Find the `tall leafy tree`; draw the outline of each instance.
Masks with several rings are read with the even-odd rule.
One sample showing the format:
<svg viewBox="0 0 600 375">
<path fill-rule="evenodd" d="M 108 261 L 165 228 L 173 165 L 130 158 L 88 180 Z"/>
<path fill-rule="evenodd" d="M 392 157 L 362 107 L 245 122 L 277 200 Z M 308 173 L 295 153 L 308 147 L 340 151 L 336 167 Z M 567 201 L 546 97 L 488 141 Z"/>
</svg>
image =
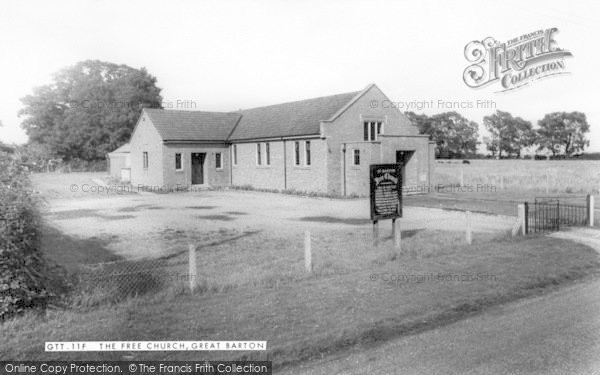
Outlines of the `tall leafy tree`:
<svg viewBox="0 0 600 375">
<path fill-rule="evenodd" d="M 492 157 L 495 157 L 498 149 L 497 148 L 497 141 L 491 138 L 486 136 L 487 137 L 483 137 L 483 142 L 486 146 L 486 149 L 491 153 Z"/>
<path fill-rule="evenodd" d="M 431 117 L 431 122 L 432 138 L 436 143 L 439 155 L 449 157 L 462 156 L 466 154 L 475 153 L 478 142 L 478 124 L 465 118 L 456 112 L 445 112 Z"/>
<path fill-rule="evenodd" d="M 533 129 L 531 122 L 525 120 L 519 117 L 515 117 L 509 122 L 507 130 L 505 134 L 505 142 L 502 143 L 504 152 L 505 150 L 508 155 L 513 155 L 520 159 L 522 151 L 526 148 L 531 146 L 536 142 L 537 136 L 536 132 Z"/>
<path fill-rule="evenodd" d="M 484 117 L 483 122 L 486 129 L 491 135 L 491 140 L 496 143 L 495 148 L 497 152 L 496 158 L 502 158 L 502 151 L 507 149 L 506 143 L 509 141 L 509 130 L 514 120 L 513 116 L 508 112 L 497 110 L 494 114 Z"/>
<path fill-rule="evenodd" d="M 431 118 L 424 114 L 417 114 L 411 111 L 408 111 L 404 113 L 408 118 L 418 129 L 421 134 L 430 134 Z"/>
<path fill-rule="evenodd" d="M 584 147 L 589 146 L 589 140 L 586 139 L 585 135 L 589 130 L 589 123 L 588 125 L 585 113 L 574 111 L 576 112 L 555 112 L 545 115 L 543 119 L 538 121 L 539 128 L 537 129 L 539 150 L 550 150 L 554 156 L 561 155 L 569 157 L 576 153 L 583 151 Z"/>
<path fill-rule="evenodd" d="M 447 112 L 435 115 L 430 117 L 423 114 L 419 115 L 408 111 L 405 115 L 419 128 L 420 133 L 429 135 L 431 140 L 435 142 L 436 146 L 436 157 L 445 158 L 457 157 L 476 152 L 478 141 L 478 124 L 465 118 L 456 112 Z"/>
<path fill-rule="evenodd" d="M 105 154 L 127 142 L 143 107 L 161 108 L 162 98 L 160 94 L 161 89 L 156 86 L 156 78 L 148 73 L 145 68 L 137 69 L 128 66 L 95 60 L 87 60 L 62 70 L 55 74 L 52 84 L 35 88 L 32 94 L 21 99 L 25 107 L 18 114 L 25 117 L 21 125 L 29 136 L 30 142 L 36 142 L 47 146 L 53 155 L 68 160 L 76 158 L 92 161 L 104 158 Z"/>
</svg>

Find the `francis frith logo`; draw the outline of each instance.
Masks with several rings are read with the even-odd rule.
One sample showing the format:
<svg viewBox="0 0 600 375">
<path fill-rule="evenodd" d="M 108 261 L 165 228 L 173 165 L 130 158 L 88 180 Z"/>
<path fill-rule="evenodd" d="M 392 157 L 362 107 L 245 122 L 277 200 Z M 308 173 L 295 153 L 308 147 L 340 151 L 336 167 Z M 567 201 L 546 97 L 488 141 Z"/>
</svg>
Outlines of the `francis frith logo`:
<svg viewBox="0 0 600 375">
<path fill-rule="evenodd" d="M 539 79 L 568 73 L 565 69 L 565 58 L 572 56 L 571 52 L 558 47 L 554 37 L 558 31 L 557 27 L 544 30 L 539 30 L 514 38 L 502 43 L 491 37 L 486 38 L 480 41 L 473 41 L 466 45 L 464 52 L 465 57 L 471 64 L 464 70 L 463 77 L 464 82 L 470 87 L 477 88 L 497 82 L 502 86 L 499 92 L 511 90 L 525 86 Z"/>
</svg>

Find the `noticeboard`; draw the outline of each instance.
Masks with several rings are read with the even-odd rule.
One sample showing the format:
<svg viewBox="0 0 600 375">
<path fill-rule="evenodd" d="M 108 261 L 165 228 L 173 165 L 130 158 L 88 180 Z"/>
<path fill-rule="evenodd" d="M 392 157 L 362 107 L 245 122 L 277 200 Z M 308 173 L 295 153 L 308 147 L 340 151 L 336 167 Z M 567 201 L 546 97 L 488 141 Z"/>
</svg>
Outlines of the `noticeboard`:
<svg viewBox="0 0 600 375">
<path fill-rule="evenodd" d="M 370 165 L 370 194 L 371 220 L 377 221 L 384 219 L 394 219 L 402 216 L 402 164 L 380 164 Z"/>
</svg>

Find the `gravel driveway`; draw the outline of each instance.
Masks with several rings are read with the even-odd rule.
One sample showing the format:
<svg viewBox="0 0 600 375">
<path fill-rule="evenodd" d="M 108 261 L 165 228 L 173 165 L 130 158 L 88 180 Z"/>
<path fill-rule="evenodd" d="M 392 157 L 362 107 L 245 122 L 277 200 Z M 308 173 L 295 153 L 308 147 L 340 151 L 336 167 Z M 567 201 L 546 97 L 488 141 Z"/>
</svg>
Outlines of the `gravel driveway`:
<svg viewBox="0 0 600 375">
<path fill-rule="evenodd" d="M 303 197 L 261 192 L 223 190 L 165 194 L 145 193 L 99 197 L 93 194 L 75 199 L 50 199 L 47 218 L 52 225 L 69 235 L 85 238 L 111 238 L 110 250 L 127 258 L 132 258 L 162 255 L 169 251 L 163 238 L 177 236 L 192 236 L 196 241 L 203 235 L 206 241 L 222 237 L 235 236 L 248 231 L 258 231 L 279 236 L 294 235 L 306 230 L 315 232 L 342 233 L 372 230 L 369 218 L 369 203 L 368 199 L 343 200 Z M 402 230 L 427 229 L 462 231 L 465 225 L 465 216 L 464 212 L 416 207 L 404 207 L 401 223 Z M 513 217 L 473 214 L 473 233 L 483 232 L 508 231 L 514 221 Z M 391 221 L 383 221 L 379 232 L 383 237 L 391 232 Z"/>
</svg>

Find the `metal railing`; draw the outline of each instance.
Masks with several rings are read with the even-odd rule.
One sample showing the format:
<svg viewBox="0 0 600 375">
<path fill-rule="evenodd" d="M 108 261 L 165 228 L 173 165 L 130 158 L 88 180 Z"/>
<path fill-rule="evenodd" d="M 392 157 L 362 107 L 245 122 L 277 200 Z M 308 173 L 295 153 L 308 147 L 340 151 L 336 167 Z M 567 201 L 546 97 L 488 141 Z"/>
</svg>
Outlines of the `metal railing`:
<svg viewBox="0 0 600 375">
<path fill-rule="evenodd" d="M 589 204 L 567 204 L 555 198 L 547 197 L 535 198 L 534 203 L 525 202 L 525 217 L 526 215 L 525 229 L 526 233 L 546 232 L 557 231 L 562 227 L 581 226 L 589 225 Z"/>
</svg>

